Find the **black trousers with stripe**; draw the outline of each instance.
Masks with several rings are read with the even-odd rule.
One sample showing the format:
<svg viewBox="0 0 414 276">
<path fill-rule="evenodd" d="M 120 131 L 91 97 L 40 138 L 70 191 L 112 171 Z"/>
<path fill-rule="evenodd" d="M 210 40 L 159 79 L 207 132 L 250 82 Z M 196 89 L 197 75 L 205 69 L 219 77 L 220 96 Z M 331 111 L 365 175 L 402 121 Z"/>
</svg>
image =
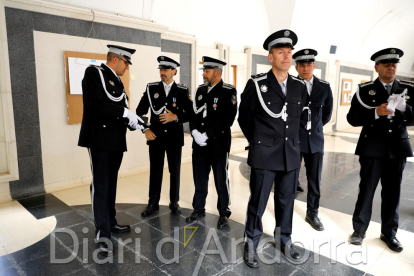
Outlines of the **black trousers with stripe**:
<svg viewBox="0 0 414 276">
<path fill-rule="evenodd" d="M 101 238 L 111 238 L 111 226 L 115 226 L 117 223 L 115 216 L 116 216 L 115 203 L 116 199 L 117 181 L 119 168 L 120 168 L 123 156 L 123 152 L 119 151 L 112 151 L 89 148 L 89 152 L 91 163 L 92 176 L 91 191 L 91 199 L 96 228 L 95 233 L 98 240 Z"/>
<path fill-rule="evenodd" d="M 167 159 L 170 176 L 170 202 L 174 203 L 179 201 L 180 180 L 181 160 L 182 150 L 182 146 L 169 143 L 159 142 L 150 142 L 149 147 L 150 169 L 149 204 L 157 205 L 159 203 L 162 184 L 164 164 L 165 154 L 167 155 Z"/>
<path fill-rule="evenodd" d="M 318 210 L 320 205 L 321 187 L 321 176 L 323 160 L 323 152 L 317 152 L 315 153 L 301 153 L 301 157 L 303 158 L 305 164 L 308 187 L 307 200 L 307 209 L 306 214 L 311 217 L 318 217 Z"/>
<path fill-rule="evenodd" d="M 218 196 L 217 208 L 220 216 L 230 217 L 231 213 L 229 208 L 230 202 L 230 196 L 228 172 L 228 153 L 213 154 L 202 154 L 193 152 L 192 158 L 193 172 L 193 176 L 195 184 L 195 193 L 193 199 L 193 206 L 194 210 L 205 211 L 206 198 L 208 193 L 208 186 L 210 170 L 213 169 L 214 180 L 216 189 Z"/>
<path fill-rule="evenodd" d="M 280 229 L 280 236 L 277 236 L 278 232 L 275 228 L 275 241 L 283 246 L 291 242 L 292 224 L 294 202 L 299 169 L 296 169 L 288 172 L 284 171 L 275 171 L 251 168 L 250 183 L 250 189 L 251 193 L 247 211 L 247 217 L 245 229 L 245 237 L 249 239 L 253 242 L 253 249 L 257 249 L 263 232 L 262 217 L 265 211 L 273 183 L 275 184 L 274 195 L 274 203 L 276 222 L 276 227 Z"/>
<path fill-rule="evenodd" d="M 379 158 L 360 156 L 360 160 L 361 169 L 360 174 L 361 180 L 359 186 L 360 189 L 353 217 L 353 227 L 355 232 L 363 234 L 368 228 L 372 213 L 372 208 L 375 191 L 380 180 L 382 185 L 381 198 L 381 233 L 387 237 L 394 237 L 398 231 L 399 211 L 399 205 L 403 172 L 406 164 L 406 158 Z"/>
</svg>

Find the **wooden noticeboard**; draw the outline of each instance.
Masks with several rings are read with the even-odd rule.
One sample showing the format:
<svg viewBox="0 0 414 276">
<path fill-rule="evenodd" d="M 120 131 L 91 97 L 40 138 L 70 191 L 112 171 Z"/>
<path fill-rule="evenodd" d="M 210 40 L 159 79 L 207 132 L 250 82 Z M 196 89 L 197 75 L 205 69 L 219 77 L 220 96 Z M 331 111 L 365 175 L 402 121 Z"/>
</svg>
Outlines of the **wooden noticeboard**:
<svg viewBox="0 0 414 276">
<path fill-rule="evenodd" d="M 341 92 L 341 106 L 347 106 L 351 105 L 352 95 L 352 84 L 353 80 L 351 79 L 342 79 Z"/>
<path fill-rule="evenodd" d="M 106 60 L 106 54 L 86 53 L 78 52 L 64 51 L 65 69 L 65 77 L 66 91 L 67 111 L 68 125 L 80 124 L 82 122 L 83 110 L 83 102 L 82 95 L 76 95 L 70 94 L 69 70 L 68 59 L 69 57 L 80 58 L 92 59 L 99 60 Z M 130 102 L 130 96 L 129 85 L 130 75 L 129 70 L 126 70 L 124 75 L 120 77 L 123 84 L 126 92 Z"/>
</svg>

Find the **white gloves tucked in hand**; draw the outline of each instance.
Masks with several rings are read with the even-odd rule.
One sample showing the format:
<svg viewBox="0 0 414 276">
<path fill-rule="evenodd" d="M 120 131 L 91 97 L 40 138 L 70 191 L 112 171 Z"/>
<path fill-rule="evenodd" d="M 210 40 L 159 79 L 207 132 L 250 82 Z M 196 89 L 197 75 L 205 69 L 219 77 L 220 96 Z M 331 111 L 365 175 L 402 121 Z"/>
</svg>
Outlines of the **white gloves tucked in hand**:
<svg viewBox="0 0 414 276">
<path fill-rule="evenodd" d="M 192 134 L 196 143 L 202 147 L 207 145 L 206 140 L 207 142 L 208 137 L 207 137 L 206 133 L 201 133 L 197 130 L 195 128 L 192 132 Z"/>
<path fill-rule="evenodd" d="M 126 116 L 129 120 L 129 121 L 128 125 L 132 128 L 136 129 L 140 129 L 141 130 L 145 128 L 143 126 L 138 124 L 138 115 L 137 115 L 133 112 L 129 110 L 127 110 L 125 118 Z"/>
</svg>

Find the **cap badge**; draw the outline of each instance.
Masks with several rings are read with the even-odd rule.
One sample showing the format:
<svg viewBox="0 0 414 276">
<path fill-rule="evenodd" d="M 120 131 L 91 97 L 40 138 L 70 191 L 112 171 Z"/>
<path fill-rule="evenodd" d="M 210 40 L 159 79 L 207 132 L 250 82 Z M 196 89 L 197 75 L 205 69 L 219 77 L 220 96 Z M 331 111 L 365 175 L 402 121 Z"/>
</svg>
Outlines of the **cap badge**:
<svg viewBox="0 0 414 276">
<path fill-rule="evenodd" d="M 203 95 L 199 95 L 198 100 L 201 101 L 203 97 L 201 96 Z"/>
<path fill-rule="evenodd" d="M 290 33 L 289 31 L 285 31 L 284 34 L 285 37 L 287 37 L 291 34 Z"/>
<path fill-rule="evenodd" d="M 396 50 L 395 49 L 391 49 L 390 52 L 391 54 L 395 54 L 396 52 Z"/>
<path fill-rule="evenodd" d="M 164 60 L 164 58 L 165 57 L 161 56 L 161 60 Z"/>
<path fill-rule="evenodd" d="M 376 95 L 376 91 L 372 90 L 370 90 L 369 93 L 369 95 L 373 96 Z"/>
<path fill-rule="evenodd" d="M 109 80 L 109 83 L 113 86 L 115 86 L 115 83 L 111 80 Z"/>
<path fill-rule="evenodd" d="M 268 91 L 268 87 L 266 85 L 262 85 L 260 88 L 261 91 L 265 93 L 266 92 Z"/>
<path fill-rule="evenodd" d="M 309 50 L 305 50 L 304 53 L 305 55 L 309 54 Z"/>
<path fill-rule="evenodd" d="M 159 94 L 157 93 L 156 94 L 155 92 L 154 97 L 156 100 L 159 96 Z"/>
</svg>

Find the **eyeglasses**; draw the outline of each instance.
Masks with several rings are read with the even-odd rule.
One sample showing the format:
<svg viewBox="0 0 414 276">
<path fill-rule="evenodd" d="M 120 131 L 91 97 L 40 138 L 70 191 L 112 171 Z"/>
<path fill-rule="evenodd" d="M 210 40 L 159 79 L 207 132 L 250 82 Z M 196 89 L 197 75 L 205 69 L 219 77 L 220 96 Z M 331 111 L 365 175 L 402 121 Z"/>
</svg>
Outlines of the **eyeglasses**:
<svg viewBox="0 0 414 276">
<path fill-rule="evenodd" d="M 129 62 L 119 57 L 117 58 L 121 60 L 125 62 L 124 63 L 128 66 L 129 66 Z"/>
</svg>

